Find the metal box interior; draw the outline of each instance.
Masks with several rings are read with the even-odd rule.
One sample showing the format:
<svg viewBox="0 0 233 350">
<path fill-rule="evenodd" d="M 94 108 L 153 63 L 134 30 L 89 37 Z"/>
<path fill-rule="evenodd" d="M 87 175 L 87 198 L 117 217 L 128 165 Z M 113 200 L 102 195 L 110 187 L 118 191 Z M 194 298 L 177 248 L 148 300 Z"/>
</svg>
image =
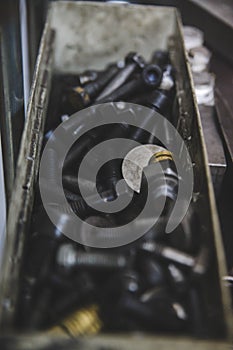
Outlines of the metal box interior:
<svg viewBox="0 0 233 350">
<path fill-rule="evenodd" d="M 130 51 L 140 52 L 147 60 L 155 49 L 164 49 L 169 48 L 172 61 L 177 71 L 177 100 L 179 115 L 178 128 L 189 150 L 194 166 L 194 196 L 191 204 L 197 211 L 203 232 L 213 252 L 213 263 L 201 286 L 206 304 L 208 336 L 214 339 L 216 332 L 221 333 L 221 341 L 227 341 L 230 335 L 231 321 L 231 308 L 229 295 L 221 279 L 226 273 L 225 260 L 209 169 L 201 125 L 194 95 L 191 76 L 184 48 L 179 15 L 175 9 L 154 6 L 103 4 L 65 1 L 51 3 L 41 43 L 28 109 L 28 116 L 22 140 L 15 183 L 9 212 L 4 260 L 1 272 L 1 288 L 0 292 L 1 308 L 0 317 L 2 334 L 14 333 L 14 320 L 24 243 L 28 230 L 33 203 L 35 184 L 37 180 L 44 125 L 49 97 L 52 75 L 56 72 L 80 72 L 87 68 L 102 68 L 108 63 L 122 58 Z M 127 334 L 123 335 L 103 335 L 81 340 L 82 348 L 100 346 L 115 349 L 141 348 L 152 349 L 157 345 L 163 349 L 176 346 L 183 350 L 192 345 L 201 349 L 220 348 L 221 344 L 217 341 L 209 342 L 189 338 L 140 335 Z M 27 334 L 14 339 L 25 349 L 29 348 L 26 342 Z M 34 347 L 41 342 L 41 335 L 37 334 L 33 337 L 29 336 Z M 43 342 L 51 343 L 51 339 L 45 337 Z"/>
</svg>

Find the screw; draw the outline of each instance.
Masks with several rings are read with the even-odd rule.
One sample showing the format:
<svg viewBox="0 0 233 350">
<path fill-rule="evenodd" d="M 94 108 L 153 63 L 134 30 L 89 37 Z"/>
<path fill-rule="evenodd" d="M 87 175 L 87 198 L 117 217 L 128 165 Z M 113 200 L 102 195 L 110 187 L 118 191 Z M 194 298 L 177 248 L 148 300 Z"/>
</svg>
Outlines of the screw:
<svg viewBox="0 0 233 350">
<path fill-rule="evenodd" d="M 93 209 L 93 207 L 97 208 L 99 207 L 101 212 L 101 204 L 105 201 L 112 201 L 117 198 L 115 197 L 125 196 L 129 196 L 131 195 L 131 191 L 125 186 L 120 186 L 120 187 L 115 189 L 117 190 L 113 193 L 111 189 L 102 193 L 89 196 L 86 198 L 87 202 L 81 197 L 82 196 L 76 195 L 79 196 L 77 200 L 69 200 L 69 205 L 65 205 L 61 207 L 55 203 L 51 203 L 51 207 L 54 209 L 55 213 L 57 209 L 64 214 L 64 218 L 69 219 L 69 215 L 71 211 L 73 212 L 80 217 L 84 219 L 91 215 L 98 214 L 98 209 Z M 92 204 L 91 208 L 87 203 L 88 202 Z"/>
<path fill-rule="evenodd" d="M 160 85 L 162 78 L 162 72 L 159 66 L 153 65 L 147 65 L 143 70 L 141 74 L 138 78 L 135 78 L 127 83 L 121 86 L 117 89 L 112 92 L 111 94 L 100 100 L 98 100 L 98 103 L 103 103 L 122 100 L 126 100 L 129 97 L 136 94 L 146 90 L 149 90 L 154 89 Z"/>
<path fill-rule="evenodd" d="M 120 301 L 117 307 L 119 311 L 122 315 L 130 317 L 137 322 L 137 329 L 155 330 L 158 331 L 162 330 L 171 331 L 178 331 L 183 330 L 186 325 L 187 316 L 185 311 L 181 304 L 178 303 L 163 294 L 153 300 L 144 303 L 137 299 L 131 295 L 125 295 Z"/>
<path fill-rule="evenodd" d="M 102 73 L 100 77 L 94 82 L 87 84 L 83 87 L 79 85 L 79 86 L 72 88 L 68 95 L 68 100 L 73 107 L 77 110 L 89 105 L 90 104 L 92 99 L 95 98 L 106 85 L 119 71 L 119 70 L 118 66 L 114 64 L 109 67 L 104 73 Z"/>
<path fill-rule="evenodd" d="M 90 83 L 97 80 L 98 76 L 99 76 L 99 72 L 98 72 L 94 70 L 88 70 L 81 74 L 79 74 L 79 83 L 82 85 L 86 85 L 84 84 Z"/>
<path fill-rule="evenodd" d="M 87 253 L 79 252 L 75 250 L 72 244 L 63 244 L 59 249 L 57 255 L 57 264 L 66 268 L 79 268 L 102 269 L 122 269 L 126 267 L 127 263 L 125 256 L 121 255 L 101 253 Z"/>
<path fill-rule="evenodd" d="M 120 159 L 113 159 L 104 164 L 99 171 L 97 175 L 96 184 L 97 189 L 100 194 L 103 199 L 108 200 L 113 200 L 117 198 L 118 197 L 116 189 L 116 184 L 117 186 L 118 181 L 122 179 L 121 166 L 122 160 Z M 102 196 L 108 194 L 108 198 L 103 197 Z M 112 196 L 110 196 L 110 193 L 112 193 Z"/>
<path fill-rule="evenodd" d="M 154 110 L 164 116 L 168 119 L 170 119 L 171 110 L 172 102 L 165 90 L 154 90 L 147 94 L 139 96 L 137 96 L 131 99 L 130 102 L 142 105 L 150 108 Z"/>
<path fill-rule="evenodd" d="M 90 307 L 83 308 L 75 312 L 65 319 L 58 325 L 53 327 L 46 332 L 47 334 L 55 336 L 65 336 L 67 335 L 73 337 L 95 334 L 99 333 L 103 325 L 99 315 L 99 308 L 96 304 L 88 306 Z"/>
<path fill-rule="evenodd" d="M 186 253 L 180 251 L 171 247 L 165 246 L 162 245 L 154 242 L 144 242 L 142 245 L 142 249 L 151 253 L 155 254 L 155 255 L 164 259 L 178 264 L 187 268 L 189 268 L 195 273 L 201 275 L 205 274 L 207 269 L 207 253 L 208 249 L 203 247 L 202 248 L 199 253 L 197 257 L 194 257 Z"/>
<path fill-rule="evenodd" d="M 153 192 L 156 200 L 163 197 L 167 200 L 166 201 L 165 206 L 163 211 L 163 215 L 169 215 L 173 207 L 175 201 L 176 201 L 178 189 L 179 179 L 172 157 L 172 153 L 166 150 L 164 151 L 158 152 L 152 156 L 147 167 L 144 168 L 145 177 L 142 178 L 144 183 L 145 179 L 149 180 L 150 186 L 149 190 Z M 163 172 L 159 175 L 155 175 L 155 168 L 159 162 L 163 170 Z"/>
<path fill-rule="evenodd" d="M 95 101 L 98 102 L 104 98 L 112 93 L 122 85 L 123 85 L 130 76 L 138 70 L 142 70 L 145 66 L 145 62 L 143 58 L 139 55 L 137 53 L 131 52 L 126 56 L 125 63 L 125 67 L 119 71 L 117 75 L 110 82 L 105 88 L 98 96 Z"/>
</svg>

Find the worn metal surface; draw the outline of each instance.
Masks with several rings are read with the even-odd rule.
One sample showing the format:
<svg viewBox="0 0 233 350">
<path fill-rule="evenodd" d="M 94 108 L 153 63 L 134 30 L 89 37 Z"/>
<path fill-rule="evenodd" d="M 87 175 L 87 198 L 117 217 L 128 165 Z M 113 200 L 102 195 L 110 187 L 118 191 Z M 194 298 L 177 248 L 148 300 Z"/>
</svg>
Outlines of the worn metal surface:
<svg viewBox="0 0 233 350">
<path fill-rule="evenodd" d="M 210 169 L 212 177 L 214 188 L 216 195 L 218 195 L 220 191 L 227 165 L 223 146 L 221 138 L 218 129 L 216 121 L 216 115 L 214 107 L 209 106 L 199 105 L 199 108 L 201 119 L 205 140 L 207 151 L 208 158 L 208 162 Z"/>
<path fill-rule="evenodd" d="M 19 280 L 19 273 L 24 242 L 29 223 L 33 200 L 33 191 L 37 176 L 47 101 L 49 94 L 50 74 L 42 85 L 42 80 L 46 70 L 50 71 L 51 58 L 53 54 L 53 41 L 51 41 L 51 27 L 55 32 L 55 70 L 63 70 L 68 71 L 76 69 L 80 71 L 88 67 L 98 68 L 104 66 L 107 61 L 119 58 L 127 52 L 133 49 L 143 53 L 147 58 L 157 47 L 164 48 L 168 40 L 172 62 L 177 70 L 178 116 L 178 128 L 188 147 L 194 166 L 194 172 L 195 180 L 192 207 L 196 212 L 201 225 L 203 239 L 208 242 L 209 247 L 213 249 L 213 259 L 210 270 L 203 281 L 201 286 L 207 320 L 206 325 L 209 335 L 215 337 L 217 331 L 228 339 L 232 326 L 232 318 L 228 291 L 221 281 L 221 276 L 226 275 L 225 261 L 209 168 L 201 123 L 194 95 L 193 85 L 191 79 L 191 72 L 188 66 L 181 33 L 181 25 L 175 9 L 150 7 L 124 6 L 77 2 L 57 2 L 52 4 L 41 46 L 36 73 L 29 106 L 27 124 L 24 132 L 17 173 L 17 179 L 14 190 L 15 197 L 11 204 L 7 229 L 8 239 L 5 250 L 6 254 L 4 268 L 1 273 L 1 283 L 0 298 L 1 304 L 0 317 L 2 330 L 8 331 L 13 328 L 15 307 Z M 186 349 L 192 345 L 199 349 L 218 348 L 219 344 L 215 342 L 210 345 L 208 343 L 169 336 L 164 339 L 157 337 L 138 337 L 115 335 L 110 337 L 103 335 L 99 341 L 95 338 L 87 340 L 87 344 L 91 342 L 94 348 L 103 347 L 110 349 L 146 348 L 151 349 L 156 345 L 163 349 L 170 349 L 176 342 L 179 349 Z M 89 345 L 80 344 L 79 348 L 88 349 Z M 31 345 L 35 347 L 36 338 L 31 338 Z M 119 25 L 119 16 L 122 16 L 122 25 Z M 83 50 L 83 38 L 87 39 Z M 169 41 L 170 34 L 174 35 Z M 128 29 L 128 22 L 132 23 Z"/>
</svg>

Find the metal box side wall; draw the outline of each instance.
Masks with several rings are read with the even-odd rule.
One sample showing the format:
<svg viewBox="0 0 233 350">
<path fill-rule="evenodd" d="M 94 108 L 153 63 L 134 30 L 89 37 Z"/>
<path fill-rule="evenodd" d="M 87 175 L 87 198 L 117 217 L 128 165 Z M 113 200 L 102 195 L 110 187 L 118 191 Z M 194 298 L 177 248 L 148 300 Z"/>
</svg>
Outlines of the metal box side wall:
<svg viewBox="0 0 233 350">
<path fill-rule="evenodd" d="M 142 53 L 145 58 L 149 59 L 152 52 L 157 48 L 166 49 L 169 36 L 173 34 L 175 26 L 175 9 L 151 6 L 107 4 L 79 2 L 75 4 L 69 1 L 65 2 L 53 2 L 50 20 L 51 26 L 57 33 L 56 39 L 55 60 L 55 69 L 59 71 L 81 71 L 92 68 L 100 69 L 110 62 L 121 60 L 130 51 L 134 51 Z"/>
<path fill-rule="evenodd" d="M 18 288 L 19 277 L 26 232 L 31 213 L 34 196 L 34 191 L 39 165 L 39 160 L 43 136 L 43 130 L 49 94 L 47 93 L 50 84 L 51 68 L 53 64 L 53 47 L 54 33 L 47 24 L 45 28 L 38 57 L 28 108 L 28 116 L 22 138 L 21 143 L 20 151 L 17 164 L 16 177 L 12 193 L 12 198 L 9 209 L 7 222 L 6 235 L 3 258 L 0 274 L 0 326 L 4 329 L 10 327 L 15 310 L 15 305 Z"/>
<path fill-rule="evenodd" d="M 176 49 L 175 52 L 175 60 L 179 60 L 179 64 L 174 62 L 175 66 L 182 68 L 182 75 L 177 75 L 177 85 L 179 104 L 179 115 L 178 130 L 182 136 L 189 150 L 194 166 L 194 198 L 193 202 L 199 213 L 201 221 L 206 223 L 202 228 L 205 235 L 204 239 L 208 240 L 216 258 L 212 269 L 216 272 L 214 277 L 212 272 L 212 280 L 215 280 L 216 285 L 213 293 L 214 285 L 206 284 L 206 301 L 207 305 L 212 298 L 214 298 L 214 293 L 218 294 L 222 302 L 224 318 L 226 322 L 227 333 L 230 339 L 232 339 L 232 330 L 233 322 L 232 315 L 231 300 L 228 287 L 223 283 L 222 278 L 227 272 L 226 263 L 222 239 L 215 199 L 210 169 L 208 165 L 208 159 L 201 120 L 197 103 L 191 70 L 186 52 L 184 48 L 184 42 L 182 34 L 182 27 L 181 20 L 177 20 L 177 37 L 174 37 Z M 213 324 L 213 332 L 215 325 Z M 216 330 L 218 328 L 216 323 Z M 214 316 L 218 319 L 217 315 Z"/>
</svg>

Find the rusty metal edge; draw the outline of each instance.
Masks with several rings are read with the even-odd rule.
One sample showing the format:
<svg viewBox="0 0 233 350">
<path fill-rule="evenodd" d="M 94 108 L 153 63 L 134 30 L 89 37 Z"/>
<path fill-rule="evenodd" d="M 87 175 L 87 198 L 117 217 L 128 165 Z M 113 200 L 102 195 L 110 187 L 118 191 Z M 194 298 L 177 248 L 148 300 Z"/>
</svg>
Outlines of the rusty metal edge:
<svg viewBox="0 0 233 350">
<path fill-rule="evenodd" d="M 44 70 L 52 66 L 52 50 L 54 38 L 54 32 L 46 26 L 42 39 L 37 63 L 27 112 L 28 116 L 22 138 L 20 151 L 17 166 L 17 175 L 11 200 L 7 221 L 7 230 L 3 261 L 0 273 L 0 329 L 3 331 L 5 327 L 10 328 L 12 325 L 19 279 L 20 269 L 25 237 L 25 229 L 27 222 L 28 209 L 33 197 L 33 183 L 36 176 L 39 165 L 39 154 L 41 147 L 44 118 L 37 104 L 39 98 L 38 94 L 41 88 L 41 83 Z M 35 143 L 36 153 L 30 154 L 28 147 L 28 139 Z M 47 40 L 51 41 L 51 50 L 46 50 Z M 45 101 L 45 107 L 46 105 L 48 101 Z M 27 195 L 31 192 L 31 196 Z M 17 193 L 17 197 L 13 196 Z"/>
</svg>

